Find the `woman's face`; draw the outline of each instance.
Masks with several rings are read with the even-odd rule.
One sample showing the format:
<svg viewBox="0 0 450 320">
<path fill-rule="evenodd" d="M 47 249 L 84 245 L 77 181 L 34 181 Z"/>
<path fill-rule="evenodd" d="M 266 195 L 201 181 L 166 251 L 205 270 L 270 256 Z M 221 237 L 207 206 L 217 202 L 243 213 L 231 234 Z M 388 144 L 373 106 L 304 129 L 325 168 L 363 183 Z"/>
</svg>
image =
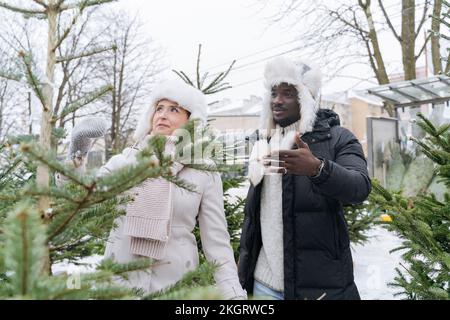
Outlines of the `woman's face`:
<svg viewBox="0 0 450 320">
<path fill-rule="evenodd" d="M 188 122 L 189 116 L 188 111 L 179 106 L 177 102 L 166 99 L 163 99 L 158 102 L 156 106 L 152 121 L 152 133 L 160 135 L 171 135 L 174 131 L 182 126 Z"/>
</svg>

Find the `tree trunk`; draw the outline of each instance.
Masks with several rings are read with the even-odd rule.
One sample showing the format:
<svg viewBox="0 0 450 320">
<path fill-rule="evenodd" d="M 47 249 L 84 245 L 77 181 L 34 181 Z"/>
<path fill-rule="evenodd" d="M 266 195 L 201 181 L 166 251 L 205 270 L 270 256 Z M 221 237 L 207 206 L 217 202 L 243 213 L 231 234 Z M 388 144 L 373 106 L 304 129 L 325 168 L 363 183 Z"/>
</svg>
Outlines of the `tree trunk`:
<svg viewBox="0 0 450 320">
<path fill-rule="evenodd" d="M 401 37 L 402 41 L 401 43 L 402 49 L 402 59 L 403 63 L 404 75 L 405 80 L 409 80 L 416 79 L 416 70 L 415 47 L 415 0 L 402 0 L 402 33 Z"/>
<path fill-rule="evenodd" d="M 441 22 L 435 19 L 432 19 L 431 28 L 431 52 L 433 67 L 433 73 L 438 74 L 442 73 L 441 53 L 440 50 L 440 37 L 439 37 Z M 438 18 L 441 16 L 442 6 L 442 0 L 435 0 L 433 10 L 433 17 Z"/>
<path fill-rule="evenodd" d="M 365 14 L 368 24 L 369 30 L 368 37 L 372 46 L 372 52 L 370 52 L 370 48 L 368 48 L 369 52 L 368 52 L 373 58 L 377 65 L 372 66 L 374 72 L 376 76 L 377 80 L 380 85 L 387 84 L 390 82 L 387 73 L 386 68 L 380 47 L 377 32 L 374 25 L 372 13 L 370 7 L 372 1 L 359 1 L 359 5 L 363 10 Z"/>
<path fill-rule="evenodd" d="M 56 61 L 56 57 L 55 46 L 57 42 L 56 34 L 57 16 L 57 11 L 49 9 L 47 16 L 48 24 L 48 43 L 47 60 L 46 73 L 47 81 L 43 86 L 43 92 L 45 104 L 43 108 L 41 123 L 41 128 L 39 140 L 40 147 L 45 151 L 49 151 L 51 146 L 52 123 L 51 122 L 52 118 L 53 90 L 53 86 Z M 38 186 L 46 188 L 49 186 L 49 169 L 46 165 L 40 164 L 37 169 L 37 182 Z M 48 197 L 41 197 L 39 203 L 39 209 L 43 215 L 49 207 L 49 201 Z"/>
<path fill-rule="evenodd" d="M 42 89 L 45 103 L 42 114 L 39 143 L 41 149 L 48 152 L 51 150 L 53 99 L 53 86 L 56 61 L 56 52 L 55 47 L 57 43 L 57 17 L 58 13 L 57 9 L 49 8 L 47 13 L 48 27 L 48 44 L 47 59 L 46 74 L 47 80 Z M 37 166 L 37 185 L 42 188 L 49 188 L 50 175 L 49 168 L 42 163 Z M 42 196 L 39 200 L 38 208 L 46 224 L 49 220 L 47 211 L 50 207 L 49 198 L 48 196 Z M 44 271 L 51 275 L 51 265 L 49 252 L 47 251 L 44 264 Z M 53 0 L 49 5 L 53 5 Z"/>
<path fill-rule="evenodd" d="M 115 150 L 116 141 L 117 137 L 116 127 L 117 107 L 117 50 L 115 50 L 114 53 L 113 75 L 113 82 L 112 103 L 112 107 L 111 128 L 111 146 L 110 144 L 111 149 L 112 149 L 110 153 L 114 154 L 118 151 Z"/>
</svg>

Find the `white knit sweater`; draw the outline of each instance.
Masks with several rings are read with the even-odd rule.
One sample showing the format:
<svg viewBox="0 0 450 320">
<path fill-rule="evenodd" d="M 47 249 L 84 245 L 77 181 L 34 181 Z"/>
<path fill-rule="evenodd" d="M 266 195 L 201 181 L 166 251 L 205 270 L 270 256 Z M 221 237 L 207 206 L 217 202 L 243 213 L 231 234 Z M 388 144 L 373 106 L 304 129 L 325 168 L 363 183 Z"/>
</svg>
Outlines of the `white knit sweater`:
<svg viewBox="0 0 450 320">
<path fill-rule="evenodd" d="M 284 268 L 283 245 L 283 229 L 282 206 L 282 174 L 265 174 L 262 181 L 261 206 L 260 218 L 262 239 L 263 244 L 258 258 L 254 274 L 254 278 L 265 285 L 277 291 L 284 292 Z M 283 129 L 277 126 L 277 130 L 270 140 L 270 151 L 273 151 L 287 148 L 292 149 L 291 143 L 292 135 L 286 136 L 287 132 L 299 131 L 298 126 L 300 122 L 297 122 Z"/>
</svg>

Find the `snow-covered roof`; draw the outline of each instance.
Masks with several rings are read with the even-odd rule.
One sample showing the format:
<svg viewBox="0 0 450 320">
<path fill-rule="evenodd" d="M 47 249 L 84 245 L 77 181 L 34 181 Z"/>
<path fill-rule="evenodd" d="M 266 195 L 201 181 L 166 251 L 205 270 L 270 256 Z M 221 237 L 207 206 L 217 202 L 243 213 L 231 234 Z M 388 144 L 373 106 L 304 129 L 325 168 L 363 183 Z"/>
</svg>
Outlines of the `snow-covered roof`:
<svg viewBox="0 0 450 320">
<path fill-rule="evenodd" d="M 262 98 L 252 95 L 248 99 L 240 100 L 235 100 L 225 99 L 213 104 L 209 106 L 208 111 L 209 116 L 220 116 L 243 115 L 259 115 L 262 108 Z"/>
<path fill-rule="evenodd" d="M 259 116 L 262 108 L 262 98 L 254 95 L 251 95 L 248 99 L 240 100 L 224 99 L 210 104 L 208 108 L 208 116 Z M 375 106 L 382 106 L 383 104 L 381 100 L 377 100 L 377 98 L 367 94 L 363 91 L 348 91 L 344 92 L 336 92 L 322 95 L 321 99 L 322 103 L 331 103 L 349 106 L 350 104 L 350 99 L 355 98 Z"/>
<path fill-rule="evenodd" d="M 321 97 L 321 101 L 324 102 L 328 102 L 345 105 L 349 105 L 350 103 L 348 97 L 348 92 L 333 92 L 335 93 L 323 94 Z"/>
</svg>

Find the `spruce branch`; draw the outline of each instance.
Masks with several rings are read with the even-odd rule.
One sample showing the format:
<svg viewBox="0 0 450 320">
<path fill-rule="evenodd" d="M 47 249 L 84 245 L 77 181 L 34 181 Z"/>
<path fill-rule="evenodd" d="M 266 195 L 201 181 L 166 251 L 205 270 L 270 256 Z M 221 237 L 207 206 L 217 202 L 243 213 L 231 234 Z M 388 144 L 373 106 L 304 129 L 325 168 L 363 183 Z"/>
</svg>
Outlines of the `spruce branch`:
<svg viewBox="0 0 450 320">
<path fill-rule="evenodd" d="M 54 155 L 49 155 L 33 144 L 27 143 L 22 143 L 21 146 L 21 151 L 29 156 L 33 159 L 38 161 L 48 166 L 52 170 L 61 174 L 68 178 L 76 184 L 82 186 L 87 190 L 91 187 L 92 182 L 90 180 L 84 179 L 75 172 L 71 170 L 59 162 Z"/>
<path fill-rule="evenodd" d="M 217 265 L 209 262 L 205 262 L 196 268 L 196 269 L 185 274 L 182 279 L 170 287 L 161 292 L 158 292 L 145 296 L 144 299 L 176 299 L 176 296 L 179 296 L 179 291 L 182 291 L 183 289 L 187 289 L 191 290 L 195 288 L 203 287 L 212 285 L 214 280 L 214 274 L 218 267 Z M 184 294 L 186 292 L 181 292 Z"/>
<path fill-rule="evenodd" d="M 5 79 L 14 81 L 19 82 L 21 81 L 23 77 L 22 74 L 17 74 L 6 71 L 0 70 L 0 78 L 4 78 Z"/>
<path fill-rule="evenodd" d="M 27 54 L 23 51 L 19 51 L 19 56 L 22 60 L 24 64 L 25 68 L 25 73 L 27 77 L 27 81 L 30 86 L 35 93 L 41 103 L 44 110 L 44 112 L 48 110 L 44 96 L 43 91 L 42 93 L 41 83 L 37 76 L 34 74 L 31 55 Z"/>
<path fill-rule="evenodd" d="M 182 71 L 171 70 L 176 74 L 184 81 L 192 86 L 194 86 L 195 87 L 193 83 L 187 75 Z"/>
<path fill-rule="evenodd" d="M 203 45 L 199 44 L 197 56 L 196 67 L 196 77 L 195 82 L 188 77 L 185 72 L 181 71 L 171 70 L 176 74 L 185 82 L 190 85 L 200 90 L 206 95 L 210 95 L 219 92 L 223 91 L 232 87 L 227 83 L 222 83 L 231 71 L 236 61 L 235 59 L 225 71 L 221 72 L 205 87 L 204 86 L 205 81 L 208 76 L 208 72 L 203 75 L 200 74 L 201 50 L 202 46 Z"/>
<path fill-rule="evenodd" d="M 102 97 L 113 90 L 113 88 L 111 85 L 107 85 L 92 92 L 88 93 L 84 96 L 68 105 L 62 110 L 59 116 L 57 116 L 55 120 L 58 120 L 64 118 L 68 115 L 75 112 L 81 108 L 93 102 Z"/>
<path fill-rule="evenodd" d="M 14 295 L 28 296 L 33 291 L 38 283 L 38 280 L 43 270 L 43 258 L 45 255 L 45 228 L 37 212 L 30 207 L 29 203 L 24 202 L 18 205 L 16 209 L 9 214 L 5 222 L 5 268 L 10 271 L 14 271 L 6 284 Z"/>
<path fill-rule="evenodd" d="M 52 240 L 55 236 L 59 235 L 81 210 L 82 208 L 86 206 L 86 203 L 89 198 L 94 191 L 96 185 L 94 181 L 87 189 L 87 191 L 83 199 L 80 200 L 77 205 L 62 223 L 58 226 L 55 229 L 48 237 L 48 241 Z"/>
<path fill-rule="evenodd" d="M 0 7 L 9 10 L 13 12 L 20 13 L 26 16 L 36 16 L 40 17 L 45 16 L 45 10 L 38 10 L 34 9 L 22 8 L 17 6 L 11 5 L 2 1 L 0 1 Z"/>
</svg>

